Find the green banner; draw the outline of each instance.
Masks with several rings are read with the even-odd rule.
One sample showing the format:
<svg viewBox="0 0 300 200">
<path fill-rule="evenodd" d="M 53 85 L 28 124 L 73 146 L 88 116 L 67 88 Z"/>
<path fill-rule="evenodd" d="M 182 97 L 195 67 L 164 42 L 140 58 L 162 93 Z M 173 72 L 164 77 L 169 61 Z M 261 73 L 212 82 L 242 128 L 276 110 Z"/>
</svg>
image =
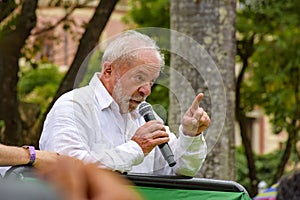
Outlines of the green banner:
<svg viewBox="0 0 300 200">
<path fill-rule="evenodd" d="M 177 189 L 159 188 L 147 187 L 135 186 L 136 190 L 138 190 L 145 200 L 251 200 L 251 199 L 246 193 L 242 192 L 227 192 L 199 190 L 193 190 Z"/>
</svg>

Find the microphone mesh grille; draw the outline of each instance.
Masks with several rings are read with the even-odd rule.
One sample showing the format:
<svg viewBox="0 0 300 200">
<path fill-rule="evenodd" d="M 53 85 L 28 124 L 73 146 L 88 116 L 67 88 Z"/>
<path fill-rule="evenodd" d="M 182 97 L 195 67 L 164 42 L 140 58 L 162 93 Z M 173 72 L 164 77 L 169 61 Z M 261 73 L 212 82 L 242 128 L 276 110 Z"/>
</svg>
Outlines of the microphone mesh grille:
<svg viewBox="0 0 300 200">
<path fill-rule="evenodd" d="M 139 113 L 141 116 L 145 116 L 147 113 L 151 112 L 152 108 L 152 107 L 149 103 L 145 102 L 144 102 L 140 104 L 139 107 Z"/>
</svg>

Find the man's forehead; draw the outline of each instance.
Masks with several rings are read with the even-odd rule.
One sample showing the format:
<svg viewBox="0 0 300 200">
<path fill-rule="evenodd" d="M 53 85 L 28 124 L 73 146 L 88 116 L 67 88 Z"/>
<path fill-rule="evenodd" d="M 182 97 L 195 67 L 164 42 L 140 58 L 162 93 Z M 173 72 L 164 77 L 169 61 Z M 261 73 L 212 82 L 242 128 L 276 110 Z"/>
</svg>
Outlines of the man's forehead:
<svg viewBox="0 0 300 200">
<path fill-rule="evenodd" d="M 147 74 L 152 73 L 150 74 L 154 73 L 157 74 L 155 73 L 160 73 L 161 68 L 160 66 L 156 64 L 151 63 L 147 64 L 149 63 L 145 64 L 142 64 L 134 67 L 129 70 L 130 72 L 135 73 Z"/>
</svg>

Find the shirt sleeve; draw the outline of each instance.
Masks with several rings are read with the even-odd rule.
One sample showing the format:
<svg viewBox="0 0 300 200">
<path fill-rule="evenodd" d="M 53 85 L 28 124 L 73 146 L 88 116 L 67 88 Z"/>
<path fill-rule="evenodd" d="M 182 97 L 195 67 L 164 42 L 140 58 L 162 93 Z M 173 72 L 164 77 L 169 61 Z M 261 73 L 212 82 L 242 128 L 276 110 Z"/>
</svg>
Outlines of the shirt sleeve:
<svg viewBox="0 0 300 200">
<path fill-rule="evenodd" d="M 180 125 L 179 130 L 179 137 L 177 138 L 173 133 L 169 131 L 169 127 L 166 127 L 166 129 L 169 134 L 170 139 L 169 144 L 174 154 L 176 165 L 173 167 L 169 167 L 166 163 L 158 149 L 156 155 L 155 163 L 156 169 L 157 174 L 174 174 L 194 177 L 200 169 L 206 157 L 207 153 L 207 146 L 204 138 L 202 134 L 198 136 L 194 137 L 184 135 L 182 131 L 182 127 Z"/>
<path fill-rule="evenodd" d="M 133 141 L 129 141 L 121 145 L 115 147 L 111 147 L 107 149 L 105 148 L 99 148 L 100 153 L 96 151 L 90 151 L 90 155 L 91 159 L 95 161 L 101 166 L 103 166 L 105 162 L 105 167 L 121 172 L 127 172 L 131 171 L 132 167 L 137 165 L 143 162 L 144 156 L 144 155 L 141 149 L 138 144 Z"/>
<path fill-rule="evenodd" d="M 179 129 L 179 136 L 176 147 L 175 152 L 175 160 L 177 160 L 177 164 L 175 167 L 175 173 L 177 174 L 189 176 L 194 176 L 197 174 L 201 167 L 206 157 L 207 153 L 207 147 L 203 134 L 201 134 L 198 136 L 193 137 L 184 135 L 182 131 L 182 126 L 180 126 Z"/>
<path fill-rule="evenodd" d="M 49 150 L 57 152 L 63 155 L 75 157 L 87 163 L 95 163 L 100 167 L 106 167 L 120 172 L 131 171 L 132 166 L 140 164 L 144 160 L 144 155 L 141 148 L 134 141 L 129 141 L 123 144 L 116 146 L 109 143 L 109 138 L 99 138 L 99 134 L 96 138 L 97 131 L 96 124 L 94 117 L 90 112 L 95 112 L 92 110 L 86 110 L 87 106 L 83 106 L 70 98 L 63 97 L 57 101 L 49 113 L 45 121 L 43 130 L 40 141 L 40 150 Z"/>
</svg>

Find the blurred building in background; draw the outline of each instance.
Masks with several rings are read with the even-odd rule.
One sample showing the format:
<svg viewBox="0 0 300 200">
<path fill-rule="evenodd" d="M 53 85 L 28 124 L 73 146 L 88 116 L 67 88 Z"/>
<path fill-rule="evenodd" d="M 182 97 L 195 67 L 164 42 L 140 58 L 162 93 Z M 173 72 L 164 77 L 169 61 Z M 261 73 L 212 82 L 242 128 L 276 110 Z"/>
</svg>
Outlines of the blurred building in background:
<svg viewBox="0 0 300 200">
<path fill-rule="evenodd" d="M 257 109 L 247 114 L 248 125 L 247 129 L 251 130 L 252 135 L 248 135 L 248 136 L 252 141 L 252 148 L 255 153 L 260 154 L 266 154 L 282 149 L 282 145 L 284 144 L 287 139 L 287 135 L 288 136 L 286 132 L 282 132 L 277 135 L 273 134 L 271 125 L 269 122 L 269 118 L 265 115 L 261 109 L 257 108 Z M 240 133 L 239 126 L 240 125 L 236 124 L 235 136 L 236 140 L 236 142 L 235 140 L 237 146 L 241 146 L 242 144 Z"/>
</svg>

